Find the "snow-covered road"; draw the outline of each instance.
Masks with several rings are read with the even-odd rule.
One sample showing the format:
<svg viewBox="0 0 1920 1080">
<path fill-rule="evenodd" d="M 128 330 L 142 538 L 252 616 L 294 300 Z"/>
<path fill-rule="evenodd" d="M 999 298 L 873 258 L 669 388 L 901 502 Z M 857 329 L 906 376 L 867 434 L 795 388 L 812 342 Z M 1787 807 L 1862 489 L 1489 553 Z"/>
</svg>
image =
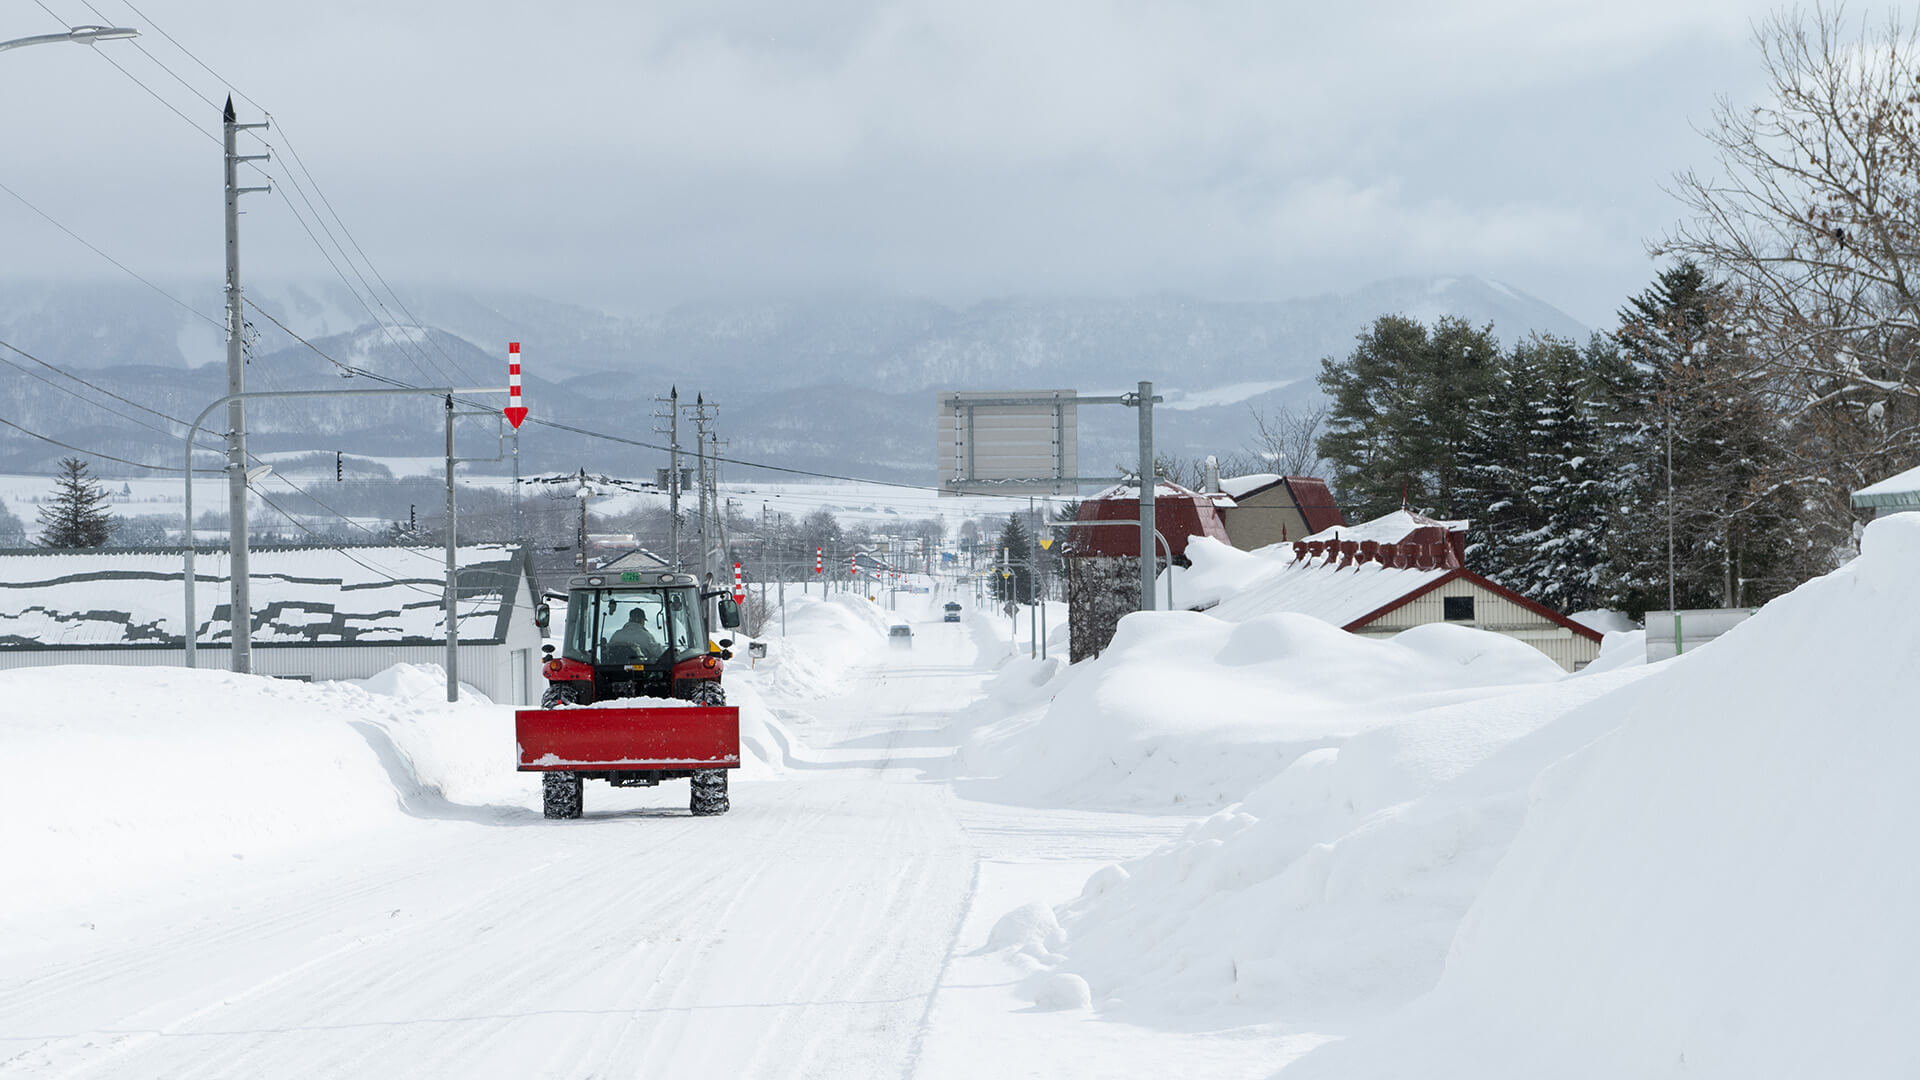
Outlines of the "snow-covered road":
<svg viewBox="0 0 1920 1080">
<path fill-rule="evenodd" d="M 1006 653 L 983 620 L 944 625 L 921 596 L 910 611 L 915 647 L 878 653 L 829 698 L 771 703 L 794 736 L 785 774 L 734 783 L 732 812 L 715 820 L 686 817 L 683 784 L 627 791 L 590 784 L 585 818 L 557 823 L 509 807 L 469 813 L 442 803 L 393 828 L 212 879 L 219 887 L 159 890 L 107 921 L 57 927 L 9 955 L 0 976 L 0 1073 L 102 1077 L 285 1076 L 537 1077 L 711 1075 L 859 1077 L 920 1074 L 932 1014 L 985 860 L 1059 861 L 1076 880 L 1095 862 L 1139 853 L 1180 824 L 1173 819 L 1064 812 L 1052 815 L 958 799 L 942 778 L 953 742 L 944 727 Z M 996 1011 L 1022 1007 L 1003 987 L 992 997 Z M 964 1059 L 935 1071 L 965 1075 Z"/>
</svg>

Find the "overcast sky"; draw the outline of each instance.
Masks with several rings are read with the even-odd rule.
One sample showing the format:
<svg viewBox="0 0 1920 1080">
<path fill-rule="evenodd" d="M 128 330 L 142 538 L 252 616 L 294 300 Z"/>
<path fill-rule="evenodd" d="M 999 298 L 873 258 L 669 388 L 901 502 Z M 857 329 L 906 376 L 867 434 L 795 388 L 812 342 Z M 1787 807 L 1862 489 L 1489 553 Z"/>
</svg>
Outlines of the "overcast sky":
<svg viewBox="0 0 1920 1080">
<path fill-rule="evenodd" d="M 230 84 L 246 121 L 274 113 L 272 175 L 293 172 L 289 142 L 356 240 L 395 287 L 447 284 L 522 291 L 633 313 L 705 296 L 879 288 L 958 303 L 1016 292 L 1116 295 L 1167 290 L 1229 300 L 1303 296 L 1403 274 L 1478 274 L 1502 280 L 1599 326 L 1656 272 L 1644 248 L 1679 212 L 1661 187 L 1676 170 L 1712 164 L 1698 134 L 1719 94 L 1750 102 L 1762 89 L 1750 28 L 1771 6 L 1734 0 L 1619 0 L 1552 4 L 1514 0 L 1145 3 L 1128 0 L 709 0 L 531 5 L 471 0 L 339 0 L 303 5 L 211 0 L 46 0 L 0 0 L 0 40 L 101 20 L 142 28 L 139 42 L 39 46 L 0 52 L 0 181 L 128 266 L 152 278 L 216 281 L 223 271 L 217 110 Z M 245 196 L 242 267 L 251 278 L 319 278 L 332 274 L 280 194 Z M 119 273 L 0 192 L 0 274 L 31 278 Z M 109 57 L 204 129 L 202 134 L 107 62 Z"/>
</svg>

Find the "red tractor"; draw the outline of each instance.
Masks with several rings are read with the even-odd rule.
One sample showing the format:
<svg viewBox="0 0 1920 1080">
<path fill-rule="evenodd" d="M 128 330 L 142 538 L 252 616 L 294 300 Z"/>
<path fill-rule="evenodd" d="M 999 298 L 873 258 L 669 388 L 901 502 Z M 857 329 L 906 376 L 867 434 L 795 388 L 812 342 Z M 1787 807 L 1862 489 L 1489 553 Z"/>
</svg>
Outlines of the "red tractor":
<svg viewBox="0 0 1920 1080">
<path fill-rule="evenodd" d="M 725 629 L 739 626 L 737 604 L 723 592 L 702 592 L 695 576 L 676 572 L 628 572 L 570 578 L 566 624 L 558 657 L 552 645 L 545 646 L 544 675 L 548 682 L 540 708 L 515 711 L 519 770 L 543 772 L 543 813 L 552 820 L 581 817 L 583 780 L 604 779 L 616 787 L 655 786 L 665 779 L 691 779 L 691 812 L 698 817 L 723 813 L 729 808 L 727 770 L 740 767 L 738 708 L 726 707 L 721 678 L 732 640 L 713 641 L 706 602 L 716 599 L 718 621 Z"/>
</svg>

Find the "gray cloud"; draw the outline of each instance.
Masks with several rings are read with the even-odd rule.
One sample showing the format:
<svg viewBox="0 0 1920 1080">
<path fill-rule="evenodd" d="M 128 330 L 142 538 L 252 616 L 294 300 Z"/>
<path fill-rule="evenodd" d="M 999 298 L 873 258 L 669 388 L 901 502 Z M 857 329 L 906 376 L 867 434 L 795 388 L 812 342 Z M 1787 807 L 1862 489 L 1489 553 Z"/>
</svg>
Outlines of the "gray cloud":
<svg viewBox="0 0 1920 1080">
<path fill-rule="evenodd" d="M 1742 99 L 1759 91 L 1748 26 L 1766 7 L 1732 2 L 1302 4 L 1269 2 L 1146 3 L 1117 0 L 619 4 L 345 3 L 275 7 L 137 0 L 141 10 L 277 116 L 275 173 L 289 170 L 288 139 L 389 279 L 523 289 L 638 310 L 708 294 L 784 289 L 891 288 L 958 300 L 997 293 L 1180 290 L 1225 297 L 1296 295 L 1402 273 L 1481 273 L 1511 282 L 1598 323 L 1653 274 L 1642 245 L 1678 212 L 1658 187 L 1674 170 L 1708 163 L 1687 121 L 1706 118 L 1716 92 Z M 218 148 L 97 56 L 60 44 L 0 54 L 0 139 L 0 179 L 144 274 L 210 278 L 220 273 Z M 286 277 L 330 272 L 280 197 L 250 196 L 242 250 L 249 274 Z M 3 274 L 92 274 L 99 260 L 0 195 Z M 98 47 L 210 131 L 215 112 L 145 56 L 120 43 Z M 226 91 L 152 30 L 139 43 L 212 100 Z M 0 38 L 43 32 L 55 23 L 36 7 L 11 6 Z M 121 0 L 93 0 L 107 19 L 145 25 Z M 83 2 L 47 0 L 73 22 L 98 20 Z"/>
</svg>

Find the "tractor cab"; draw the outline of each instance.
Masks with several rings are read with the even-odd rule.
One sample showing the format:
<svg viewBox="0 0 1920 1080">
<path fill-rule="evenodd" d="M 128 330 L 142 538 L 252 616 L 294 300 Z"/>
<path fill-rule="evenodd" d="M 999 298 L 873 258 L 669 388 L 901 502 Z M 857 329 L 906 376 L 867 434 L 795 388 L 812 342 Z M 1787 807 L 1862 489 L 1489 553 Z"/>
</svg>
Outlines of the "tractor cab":
<svg viewBox="0 0 1920 1080">
<path fill-rule="evenodd" d="M 688 573 L 628 572 L 570 577 L 566 622 L 557 659 L 549 646 L 543 672 L 549 683 L 546 698 L 580 704 L 634 697 L 670 697 L 701 701 L 718 690 L 723 660 L 731 657 L 731 639 L 713 645 L 705 599 L 718 596 L 718 620 L 723 628 L 737 627 L 740 618 L 734 600 L 722 593 L 702 593 L 697 579 Z"/>
</svg>

